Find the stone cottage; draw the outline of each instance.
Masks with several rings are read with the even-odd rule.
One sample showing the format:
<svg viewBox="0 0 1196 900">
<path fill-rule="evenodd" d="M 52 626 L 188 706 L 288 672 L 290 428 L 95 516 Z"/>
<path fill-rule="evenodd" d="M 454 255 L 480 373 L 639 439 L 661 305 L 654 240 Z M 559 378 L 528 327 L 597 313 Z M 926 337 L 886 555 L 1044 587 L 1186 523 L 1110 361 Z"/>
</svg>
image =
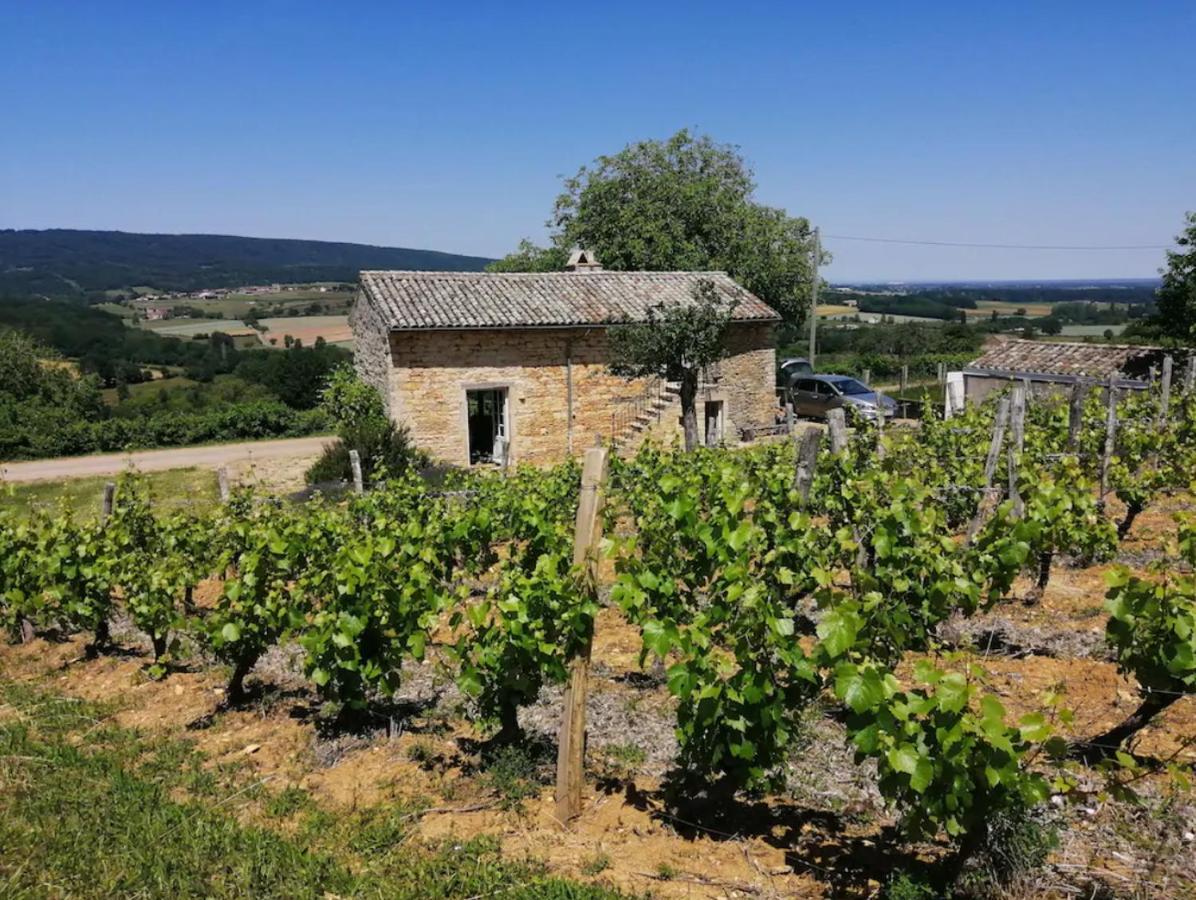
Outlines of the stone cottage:
<svg viewBox="0 0 1196 900">
<path fill-rule="evenodd" d="M 613 324 L 644 320 L 648 309 L 657 304 L 687 304 L 698 281 L 709 280 L 721 294 L 736 301 L 728 337 L 728 356 L 704 375 L 698 401 L 699 422 L 706 440 L 734 442 L 742 431 L 773 424 L 776 408 L 773 328 L 780 319 L 775 311 L 722 272 L 605 272 L 585 251 L 575 251 L 567 271 L 551 273 L 484 273 L 365 270 L 350 318 L 356 344 L 356 365 L 362 378 L 380 390 L 392 419 L 407 426 L 415 443 L 442 461 L 460 465 L 489 462 L 549 464 L 583 452 L 598 437 L 629 450 L 651 432 L 668 437 L 677 430 L 681 409 L 674 387 L 658 379 L 627 380 L 609 373 L 608 328 Z"/>
</svg>

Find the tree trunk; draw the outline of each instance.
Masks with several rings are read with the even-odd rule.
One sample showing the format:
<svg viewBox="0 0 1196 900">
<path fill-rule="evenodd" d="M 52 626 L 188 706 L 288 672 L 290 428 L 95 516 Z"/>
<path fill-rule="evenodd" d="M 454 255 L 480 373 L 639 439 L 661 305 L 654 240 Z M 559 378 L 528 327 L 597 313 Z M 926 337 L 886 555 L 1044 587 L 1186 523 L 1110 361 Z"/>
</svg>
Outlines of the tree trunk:
<svg viewBox="0 0 1196 900">
<path fill-rule="evenodd" d="M 22 617 L 20 621 L 20 638 L 22 643 L 31 643 L 35 637 L 35 631 L 33 622 L 30 619 Z"/>
<path fill-rule="evenodd" d="M 184 590 L 183 603 L 183 610 L 186 615 L 194 615 L 196 611 L 194 600 L 194 585 L 187 585 Z"/>
<path fill-rule="evenodd" d="M 1041 553 L 1039 559 L 1039 568 L 1037 582 L 1037 587 L 1041 593 L 1046 590 L 1049 581 L 1054 552 L 1053 550 L 1046 550 Z"/>
<path fill-rule="evenodd" d="M 244 682 L 245 678 L 256 662 L 256 657 L 252 658 L 239 660 L 235 666 L 226 693 L 226 702 L 231 705 L 241 702 L 245 697 Z"/>
<path fill-rule="evenodd" d="M 1154 717 L 1174 703 L 1183 694 L 1177 693 L 1148 692 L 1139 707 L 1121 723 L 1106 732 L 1087 741 L 1080 741 L 1073 745 L 1072 754 L 1088 763 L 1092 763 L 1111 756 L 1121 747 L 1122 743 L 1146 726 Z"/>
<path fill-rule="evenodd" d="M 1036 582 L 1026 598 L 1026 603 L 1035 604 L 1041 601 L 1049 581 L 1054 552 L 1053 550 L 1044 550 L 1039 555 Z"/>
<path fill-rule="evenodd" d="M 945 860 L 945 883 L 950 884 L 955 884 L 963 874 L 968 863 L 984 845 L 987 839 L 989 829 L 987 821 L 982 819 L 960 838 L 954 854 Z"/>
<path fill-rule="evenodd" d="M 151 637 L 155 663 L 165 654 L 167 647 L 167 636 L 164 634 L 160 635 L 154 633 Z"/>
<path fill-rule="evenodd" d="M 110 643 L 110 628 L 107 616 L 100 619 L 95 628 L 93 642 L 86 649 L 86 657 L 92 659 L 98 656 L 101 649 L 106 648 Z"/>
<path fill-rule="evenodd" d="M 1132 502 L 1127 505 L 1125 516 L 1118 526 L 1117 532 L 1119 541 L 1124 539 L 1129 533 L 1138 514 L 1142 512 L 1143 506 L 1140 502 Z"/>
<path fill-rule="evenodd" d="M 680 390 L 685 447 L 686 452 L 692 452 L 699 444 L 699 435 L 696 411 L 696 400 L 698 385 L 698 374 L 696 370 L 687 368 L 682 375 Z"/>
<path fill-rule="evenodd" d="M 518 707 L 513 703 L 504 703 L 500 711 L 500 729 L 494 740 L 499 744 L 510 744 L 517 743 L 523 736 L 518 719 Z"/>
</svg>

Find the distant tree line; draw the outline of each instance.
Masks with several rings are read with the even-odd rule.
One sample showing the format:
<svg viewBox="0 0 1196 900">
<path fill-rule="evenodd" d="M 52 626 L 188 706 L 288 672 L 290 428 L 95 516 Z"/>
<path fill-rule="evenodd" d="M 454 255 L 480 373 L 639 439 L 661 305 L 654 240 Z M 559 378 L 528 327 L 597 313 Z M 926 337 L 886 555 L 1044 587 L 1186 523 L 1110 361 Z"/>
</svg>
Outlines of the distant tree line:
<svg viewBox="0 0 1196 900">
<path fill-rule="evenodd" d="M 0 325 L 20 330 L 64 357 L 76 359 L 81 373 L 96 376 L 100 387 L 116 387 L 122 384 L 136 384 L 152 378 L 152 367 L 169 367 L 198 382 L 209 382 L 219 375 L 234 375 L 247 381 L 263 385 L 286 404 L 297 409 L 311 409 L 317 404 L 325 379 L 332 368 L 353 358 L 348 350 L 326 344 L 320 338 L 311 349 L 293 341 L 286 351 L 238 350 L 231 336 L 217 331 L 188 339 L 164 335 L 148 330 L 129 327 L 118 317 L 97 309 L 84 308 L 64 301 L 0 299 Z"/>
<path fill-rule="evenodd" d="M 307 348 L 299 345 L 284 351 L 239 352 L 227 345 L 227 355 L 215 354 L 226 373 L 184 388 L 142 391 L 133 397 L 124 381 L 117 386 L 118 403 L 110 405 L 103 400 L 101 370 L 112 361 L 104 360 L 90 371 L 84 371 L 26 333 L 0 325 L 0 459 L 17 459 L 243 439 L 295 436 L 322 431 L 328 422 L 316 405 L 331 370 L 352 357 L 346 351 L 328 346 Z"/>
</svg>

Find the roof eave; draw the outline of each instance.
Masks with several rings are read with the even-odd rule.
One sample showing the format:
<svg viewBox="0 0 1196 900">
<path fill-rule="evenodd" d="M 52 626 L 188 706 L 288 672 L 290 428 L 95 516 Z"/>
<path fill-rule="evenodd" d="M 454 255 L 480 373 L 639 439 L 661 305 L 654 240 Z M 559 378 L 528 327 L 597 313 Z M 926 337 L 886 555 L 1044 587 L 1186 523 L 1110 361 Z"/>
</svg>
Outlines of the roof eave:
<svg viewBox="0 0 1196 900">
<path fill-rule="evenodd" d="M 1013 381 L 1029 380 L 1065 384 L 1075 384 L 1079 383 L 1096 386 L 1108 385 L 1109 376 L 1102 376 L 1008 370 L 973 367 L 966 367 L 961 371 L 964 376 L 995 378 Z M 1120 376 L 1114 379 L 1114 385 L 1119 388 L 1142 389 L 1149 387 L 1149 382 Z"/>
<path fill-rule="evenodd" d="M 392 333 L 489 331 L 556 330 L 591 329 L 646 324 L 646 321 L 609 321 L 607 322 L 591 322 L 523 324 L 443 325 L 414 326 L 388 325 L 388 331 Z M 757 324 L 777 324 L 782 321 L 780 317 L 768 317 L 731 319 L 730 325 Z"/>
</svg>

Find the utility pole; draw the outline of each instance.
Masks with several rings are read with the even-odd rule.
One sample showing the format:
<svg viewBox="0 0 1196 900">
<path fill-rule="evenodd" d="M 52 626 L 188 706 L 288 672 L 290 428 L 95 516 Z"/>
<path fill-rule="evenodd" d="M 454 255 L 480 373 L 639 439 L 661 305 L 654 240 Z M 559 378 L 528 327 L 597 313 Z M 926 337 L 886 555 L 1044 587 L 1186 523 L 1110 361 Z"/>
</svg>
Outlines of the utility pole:
<svg viewBox="0 0 1196 900">
<path fill-rule="evenodd" d="M 821 252 L 819 227 L 815 227 L 813 231 L 812 266 L 812 276 L 811 299 L 809 316 L 810 320 L 808 357 L 811 367 L 814 367 L 816 351 L 817 310 L 818 300 L 819 276 L 819 267 Z"/>
</svg>

